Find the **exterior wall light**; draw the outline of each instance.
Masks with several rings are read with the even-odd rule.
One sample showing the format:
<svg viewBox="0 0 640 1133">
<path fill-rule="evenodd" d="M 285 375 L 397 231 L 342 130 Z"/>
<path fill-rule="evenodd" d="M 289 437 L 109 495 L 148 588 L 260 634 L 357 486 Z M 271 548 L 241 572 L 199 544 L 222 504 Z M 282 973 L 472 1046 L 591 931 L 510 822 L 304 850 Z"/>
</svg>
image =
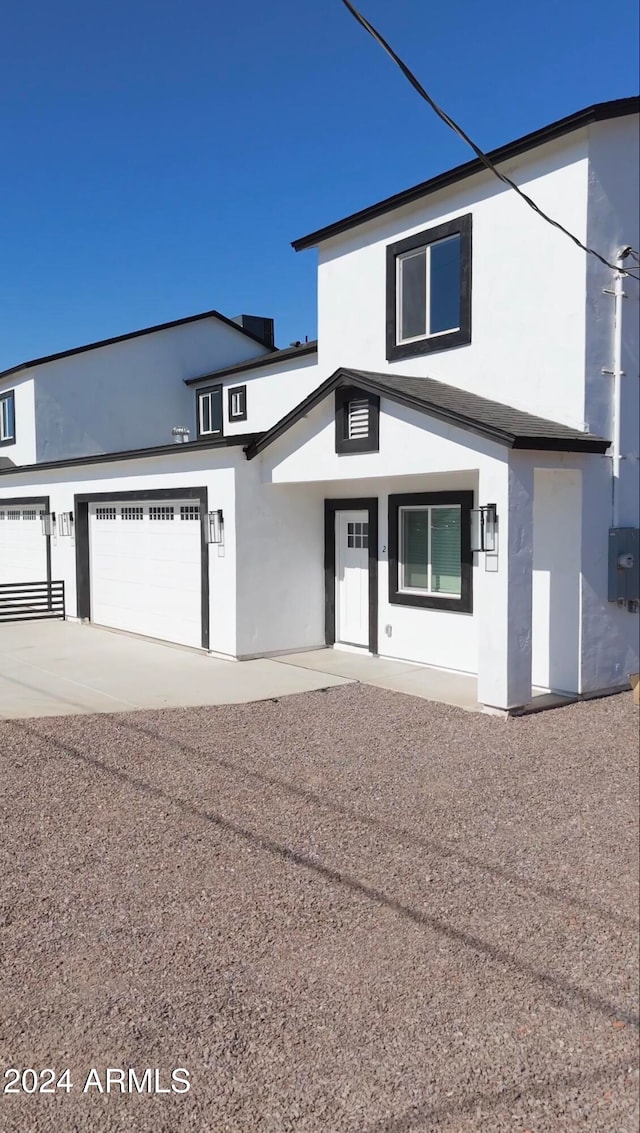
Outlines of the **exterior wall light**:
<svg viewBox="0 0 640 1133">
<path fill-rule="evenodd" d="M 209 543 L 222 545 L 224 537 L 224 522 L 222 508 L 208 513 L 208 527 L 207 534 Z"/>
<path fill-rule="evenodd" d="M 73 533 L 73 529 L 74 517 L 72 512 L 65 512 L 63 513 L 59 513 L 57 523 L 59 536 L 71 536 Z"/>
<path fill-rule="evenodd" d="M 497 506 L 494 502 L 471 510 L 471 552 L 495 552 L 497 547 Z"/>
<path fill-rule="evenodd" d="M 42 511 L 40 515 L 42 527 L 42 534 L 45 536 L 52 536 L 55 532 L 56 517 L 55 512 L 47 513 Z"/>
</svg>

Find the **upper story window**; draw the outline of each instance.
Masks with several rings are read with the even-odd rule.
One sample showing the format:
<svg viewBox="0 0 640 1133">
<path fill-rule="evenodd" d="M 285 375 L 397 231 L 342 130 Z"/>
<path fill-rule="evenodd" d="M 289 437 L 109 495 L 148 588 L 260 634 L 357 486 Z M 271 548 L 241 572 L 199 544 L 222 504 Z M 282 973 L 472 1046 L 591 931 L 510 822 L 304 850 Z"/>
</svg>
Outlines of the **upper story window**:
<svg viewBox="0 0 640 1133">
<path fill-rule="evenodd" d="M 0 445 L 6 445 L 15 443 L 15 395 L 13 389 L 0 394 Z"/>
<path fill-rule="evenodd" d="M 247 418 L 247 404 L 246 385 L 235 387 L 231 387 L 228 391 L 228 413 L 229 421 L 245 421 Z"/>
<path fill-rule="evenodd" d="M 198 390 L 196 394 L 197 402 L 197 415 L 198 437 L 223 436 L 222 388 L 221 384 Z"/>
<path fill-rule="evenodd" d="M 387 247 L 387 360 L 394 360 L 447 349 L 471 342 L 471 213 L 395 243 Z"/>
<path fill-rule="evenodd" d="M 354 387 L 339 387 L 335 393 L 335 444 L 337 453 L 377 452 L 379 448 L 379 397 L 364 392 Z"/>
</svg>

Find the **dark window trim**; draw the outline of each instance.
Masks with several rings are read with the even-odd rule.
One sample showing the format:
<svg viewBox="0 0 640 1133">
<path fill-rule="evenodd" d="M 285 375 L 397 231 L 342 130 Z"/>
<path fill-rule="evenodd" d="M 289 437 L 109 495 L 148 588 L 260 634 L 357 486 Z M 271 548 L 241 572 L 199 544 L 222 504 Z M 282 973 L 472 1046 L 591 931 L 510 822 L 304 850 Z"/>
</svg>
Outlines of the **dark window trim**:
<svg viewBox="0 0 640 1133">
<path fill-rule="evenodd" d="M 412 236 L 387 246 L 386 319 L 386 358 L 391 361 L 442 351 L 471 343 L 472 245 L 472 213 L 424 230 Z M 397 343 L 397 256 L 457 234 L 461 235 L 461 324 L 458 330 L 402 344 Z"/>
<path fill-rule="evenodd" d="M 247 421 L 247 399 L 246 384 L 228 388 L 228 417 L 230 422 Z M 241 413 L 235 414 L 232 413 L 232 399 L 234 394 L 239 394 L 241 397 L 241 403 L 242 409 Z"/>
<path fill-rule="evenodd" d="M 471 549 L 470 513 L 473 506 L 474 491 L 410 493 L 389 495 L 388 502 L 389 595 L 389 603 L 396 605 L 419 607 L 468 614 L 473 613 L 473 557 Z M 461 506 L 461 594 L 460 599 L 414 594 L 399 590 L 399 529 L 399 508 L 406 506 L 430 506 L 435 505 Z"/>
<path fill-rule="evenodd" d="M 339 386 L 335 392 L 335 451 L 339 454 L 371 452 L 379 452 L 379 417 L 380 397 L 353 386 Z M 348 438 L 348 403 L 355 398 L 366 399 L 369 407 L 369 431 L 366 437 L 352 439 Z"/>
<path fill-rule="evenodd" d="M 221 383 L 216 383 L 202 388 L 198 388 L 196 392 L 196 434 L 198 439 L 207 439 L 213 437 L 222 437 L 224 433 L 223 404 L 223 387 Z M 213 431 L 202 433 L 200 423 L 200 400 L 203 395 L 214 393 L 219 392 L 220 410 L 220 429 Z"/>
<path fill-rule="evenodd" d="M 19 497 L 6 497 L 0 498 L 0 508 L 15 507 L 23 508 L 36 507 L 36 510 L 43 510 L 46 514 L 50 514 L 50 496 L 36 496 L 32 497 L 24 496 Z M 45 547 L 46 559 L 47 582 L 52 582 L 52 556 L 51 552 L 52 540 L 51 534 L 44 536 L 46 543 Z"/>
<path fill-rule="evenodd" d="M 206 487 L 186 487 L 179 489 L 155 489 L 74 494 L 74 515 L 75 519 L 77 618 L 91 620 L 90 556 L 89 535 L 89 504 L 105 501 L 118 503 L 133 500 L 175 500 L 192 499 L 199 502 L 201 521 L 201 636 L 202 648 L 208 651 L 210 640 L 209 596 L 209 555 L 206 528 L 208 513 L 208 491 Z"/>
<path fill-rule="evenodd" d="M 368 649 L 371 654 L 378 654 L 378 497 L 324 500 L 324 569 L 325 591 L 325 640 L 327 645 L 334 645 L 336 638 L 335 588 L 336 582 L 336 556 L 335 523 L 336 512 L 340 510 L 366 510 L 368 514 L 369 633 Z"/>
<path fill-rule="evenodd" d="M 16 424 L 15 401 L 15 389 L 11 389 L 0 392 L 0 403 L 6 400 L 11 402 L 13 410 L 13 435 L 9 438 L 2 440 L 0 438 L 0 447 L 4 447 L 10 445 L 14 445 L 16 442 Z"/>
</svg>

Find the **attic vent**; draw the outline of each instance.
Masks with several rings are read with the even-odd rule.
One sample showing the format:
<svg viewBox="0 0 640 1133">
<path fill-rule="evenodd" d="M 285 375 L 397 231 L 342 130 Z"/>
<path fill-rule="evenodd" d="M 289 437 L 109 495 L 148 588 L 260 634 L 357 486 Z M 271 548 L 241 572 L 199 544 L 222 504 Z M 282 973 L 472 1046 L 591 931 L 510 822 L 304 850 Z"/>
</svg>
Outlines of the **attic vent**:
<svg viewBox="0 0 640 1133">
<path fill-rule="evenodd" d="M 347 417 L 347 431 L 348 439 L 352 439 L 367 438 L 369 431 L 369 403 L 367 398 L 349 400 L 348 404 Z"/>
</svg>

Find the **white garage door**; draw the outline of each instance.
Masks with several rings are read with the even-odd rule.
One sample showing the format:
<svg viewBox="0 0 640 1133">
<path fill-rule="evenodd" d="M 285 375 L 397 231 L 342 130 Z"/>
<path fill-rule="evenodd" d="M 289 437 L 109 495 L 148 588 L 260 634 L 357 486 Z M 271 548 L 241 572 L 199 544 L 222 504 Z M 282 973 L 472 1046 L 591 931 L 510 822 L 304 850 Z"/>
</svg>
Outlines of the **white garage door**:
<svg viewBox="0 0 640 1133">
<path fill-rule="evenodd" d="M 7 506 L 0 501 L 0 583 L 38 582 L 47 580 L 46 538 L 43 534 L 40 514 L 44 505 L 26 506 Z"/>
<path fill-rule="evenodd" d="M 190 646 L 202 646 L 201 609 L 201 529 L 198 503 L 192 500 L 146 501 L 91 503 L 89 510 L 91 620 L 95 623 Z"/>
</svg>

